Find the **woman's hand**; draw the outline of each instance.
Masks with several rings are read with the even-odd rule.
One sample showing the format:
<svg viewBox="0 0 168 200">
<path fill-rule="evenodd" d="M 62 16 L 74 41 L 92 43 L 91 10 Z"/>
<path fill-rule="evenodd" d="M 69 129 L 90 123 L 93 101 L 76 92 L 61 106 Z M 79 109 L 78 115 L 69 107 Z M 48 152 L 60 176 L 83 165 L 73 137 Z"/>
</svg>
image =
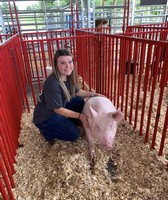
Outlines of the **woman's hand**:
<svg viewBox="0 0 168 200">
<path fill-rule="evenodd" d="M 94 96 L 92 97 L 99 96 L 107 98 L 107 96 L 97 93 L 93 93 L 95 94 L 91 96 Z"/>
<path fill-rule="evenodd" d="M 93 92 L 95 91 L 90 92 L 92 91 L 88 91 L 81 89 L 75 94 L 78 96 L 85 97 L 83 98 L 87 97 L 86 98 L 90 97 L 101 96 L 107 98 L 106 96 L 98 93 Z"/>
<path fill-rule="evenodd" d="M 86 115 L 82 113 L 79 115 L 80 122 L 81 121 L 82 122 L 84 127 L 89 128 L 88 118 L 87 115 Z"/>
</svg>

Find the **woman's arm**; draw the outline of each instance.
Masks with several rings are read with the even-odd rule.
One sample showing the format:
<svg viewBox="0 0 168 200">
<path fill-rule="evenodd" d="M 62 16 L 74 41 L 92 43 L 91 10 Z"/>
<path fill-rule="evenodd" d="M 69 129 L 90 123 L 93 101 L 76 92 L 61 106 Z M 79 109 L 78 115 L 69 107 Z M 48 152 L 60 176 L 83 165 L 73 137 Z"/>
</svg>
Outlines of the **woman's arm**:
<svg viewBox="0 0 168 200">
<path fill-rule="evenodd" d="M 93 92 L 84 90 L 82 89 L 80 89 L 79 92 L 76 93 L 77 96 L 86 97 L 100 96 L 104 96 L 98 93 Z"/>
<path fill-rule="evenodd" d="M 75 112 L 74 111 L 61 107 L 63 108 L 55 109 L 54 110 L 56 113 L 65 117 L 75 118 L 79 118 L 80 114 L 81 113 Z"/>
<path fill-rule="evenodd" d="M 63 108 L 55 109 L 53 110 L 58 114 L 68 118 L 75 118 L 79 119 L 86 127 L 90 126 L 88 124 L 87 116 L 85 114 L 76 112 L 62 107 Z"/>
</svg>

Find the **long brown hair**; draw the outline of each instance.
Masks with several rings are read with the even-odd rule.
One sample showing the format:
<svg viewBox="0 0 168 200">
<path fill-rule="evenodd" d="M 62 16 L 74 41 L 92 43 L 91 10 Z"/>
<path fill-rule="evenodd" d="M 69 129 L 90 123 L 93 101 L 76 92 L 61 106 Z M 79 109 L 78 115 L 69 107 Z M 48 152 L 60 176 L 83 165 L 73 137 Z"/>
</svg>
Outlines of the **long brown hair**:
<svg viewBox="0 0 168 200">
<path fill-rule="evenodd" d="M 77 85 L 76 83 L 75 72 L 75 67 L 74 69 L 70 75 L 66 77 L 69 82 L 70 86 L 70 94 L 66 87 L 65 83 L 64 82 L 61 78 L 61 76 L 57 66 L 57 59 L 61 56 L 72 56 L 70 52 L 66 49 L 59 49 L 55 52 L 54 57 L 54 68 L 53 70 L 57 79 L 60 83 L 61 87 L 63 90 L 65 97 L 68 101 L 72 98 L 71 97 L 75 96 L 75 89 Z"/>
</svg>

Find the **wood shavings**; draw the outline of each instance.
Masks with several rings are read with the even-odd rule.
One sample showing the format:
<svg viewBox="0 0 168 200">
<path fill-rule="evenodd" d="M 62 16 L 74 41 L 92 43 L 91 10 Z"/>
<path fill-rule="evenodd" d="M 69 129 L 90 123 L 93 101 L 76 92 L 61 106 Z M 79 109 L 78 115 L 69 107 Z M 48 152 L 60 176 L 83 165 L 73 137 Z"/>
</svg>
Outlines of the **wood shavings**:
<svg viewBox="0 0 168 200">
<path fill-rule="evenodd" d="M 94 175 L 90 169 L 90 164 L 88 144 L 83 128 L 81 128 L 81 136 L 77 142 L 68 142 L 56 141 L 54 145 L 49 145 L 40 134 L 37 128 L 32 123 L 32 118 L 33 106 L 31 109 L 31 113 L 24 113 L 22 117 L 22 129 L 20 134 L 19 143 L 21 146 L 17 151 L 16 159 L 17 163 L 15 167 L 16 173 L 14 176 L 16 187 L 14 190 L 15 199 L 18 200 L 123 200 L 168 200 L 168 173 L 165 168 L 165 166 L 168 162 L 168 139 L 166 138 L 164 151 L 164 155 L 160 157 L 157 155 L 157 151 L 151 150 L 149 144 L 144 144 L 144 137 L 139 135 L 138 129 L 134 131 L 132 126 L 127 123 L 129 122 L 124 121 L 119 125 L 116 137 L 114 151 L 110 154 L 108 154 L 102 150 L 100 145 L 96 142 L 96 155 L 94 163 Z M 153 106 L 152 121 L 155 117 L 156 107 L 154 102 Z M 161 135 L 157 135 L 156 145 L 160 142 Z M 142 102 L 140 98 L 139 108 L 142 109 Z M 153 120 L 152 122 L 151 130 L 154 125 Z M 109 162 L 112 169 L 108 168 Z M 89 89 L 89 88 L 85 83 L 85 88 Z M 158 127 L 162 130 L 162 124 Z M 115 176 L 112 178 L 113 172 L 115 172 Z M 146 116 L 144 120 L 148 120 Z M 115 167 L 115 171 L 109 171 L 114 169 Z M 166 102 L 167 98 L 164 97 Z M 136 103 L 132 106 L 135 107 Z M 165 109 L 167 108 L 165 103 Z M 138 118 L 138 124 L 140 121 Z M 128 105 L 128 110 L 130 109 Z"/>
<path fill-rule="evenodd" d="M 134 199 L 153 200 L 166 200 L 168 195 L 168 174 L 165 169 L 163 164 L 155 151 L 150 151 L 149 146 L 144 144 L 143 143 L 143 138 L 139 136 L 133 131 L 131 126 L 125 121 L 119 125 L 115 143 L 115 147 L 112 154 L 108 155 L 102 150 L 100 145 L 96 142 L 96 155 L 94 169 L 95 173 L 91 174 L 90 167 L 88 145 L 86 137 L 83 133 L 77 142 L 66 142 L 58 141 L 52 146 L 50 145 L 43 139 L 38 130 L 31 122 L 32 116 L 32 111 L 30 114 L 26 113 L 23 114 L 22 123 L 22 129 L 19 140 L 23 147 L 19 148 L 16 157 L 17 162 L 16 167 L 16 173 L 14 176 L 16 187 L 14 190 L 15 199 L 20 200 L 26 199 L 27 200 L 74 200 L 91 200 L 95 199 L 106 200 Z M 115 181 L 112 180 L 108 168 L 109 159 L 114 161 L 116 168 L 116 174 Z"/>
</svg>

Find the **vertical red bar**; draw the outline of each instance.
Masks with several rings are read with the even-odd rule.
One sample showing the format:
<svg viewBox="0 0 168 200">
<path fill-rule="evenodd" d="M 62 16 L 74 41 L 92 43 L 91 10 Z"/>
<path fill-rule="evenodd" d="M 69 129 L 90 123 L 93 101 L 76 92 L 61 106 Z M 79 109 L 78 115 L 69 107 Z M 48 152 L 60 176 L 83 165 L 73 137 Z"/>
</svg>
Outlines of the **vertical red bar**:
<svg viewBox="0 0 168 200">
<path fill-rule="evenodd" d="M 95 62 L 95 66 L 96 76 L 95 80 L 96 84 L 96 91 L 99 93 L 101 93 L 101 89 L 100 84 L 101 84 L 100 79 L 100 72 L 99 68 L 100 62 L 99 63 L 100 55 L 100 47 L 99 40 L 100 42 L 99 37 L 99 35 L 96 35 L 94 39 L 95 41 L 96 51 Z"/>
<path fill-rule="evenodd" d="M 151 148 L 153 149 L 155 145 L 156 138 L 158 125 L 159 120 L 161 112 L 160 113 L 161 109 L 161 108 L 163 97 L 164 92 L 166 83 L 167 82 L 168 72 L 168 47 L 167 47 L 165 52 L 165 56 L 164 61 L 162 72 L 160 84 L 160 92 L 158 104 L 156 115 L 156 118 L 155 123 L 153 136 L 152 141 Z"/>
<path fill-rule="evenodd" d="M 134 64 L 133 68 L 134 68 L 132 80 L 132 88 L 131 95 L 130 110 L 129 122 L 131 125 L 133 120 L 132 119 L 133 110 L 133 106 L 135 95 L 135 86 L 136 74 L 138 71 L 137 67 L 138 63 L 137 65 L 138 55 L 138 44 L 140 43 L 136 42 L 134 44 L 134 53 L 133 58 Z"/>
<path fill-rule="evenodd" d="M 32 77 L 33 79 L 32 72 L 32 62 L 30 50 L 30 42 L 28 41 L 22 41 L 22 46 L 24 58 L 25 66 L 27 75 L 28 81 L 30 84 L 31 91 L 33 99 L 34 105 L 36 105 L 36 100 L 35 93 L 33 85 L 33 82 Z M 28 46 L 28 50 L 27 48 Z"/>
<path fill-rule="evenodd" d="M 11 135 L 11 133 L 9 129 L 7 129 L 6 124 L 5 124 L 1 122 L 0 123 L 0 130 L 1 135 L 0 135 L 2 138 L 6 153 L 8 158 L 12 173 L 14 174 L 15 172 L 13 165 L 13 163 L 16 163 L 15 156 L 16 154 L 14 152 L 16 149 L 16 147 L 12 146 L 11 142 L 12 138 L 10 135 Z"/>
<path fill-rule="evenodd" d="M 113 54 L 112 50 L 112 46 L 111 41 L 112 41 L 112 37 L 109 36 L 108 39 L 109 37 L 108 42 L 108 46 L 109 48 L 107 50 L 107 56 L 108 70 L 108 75 L 107 90 L 107 95 L 110 99 L 112 98 L 111 95 L 110 90 L 111 92 L 111 88 L 112 82 L 111 84 L 112 72 L 112 59 L 111 59 Z"/>
<path fill-rule="evenodd" d="M 114 96 L 113 92 L 114 82 L 114 57 L 115 53 L 114 48 L 114 37 L 110 36 L 111 41 L 110 44 L 111 48 L 110 65 L 111 77 L 109 85 L 110 85 L 109 90 L 110 88 L 109 93 L 110 91 L 110 97 L 113 102 Z"/>
<path fill-rule="evenodd" d="M 1 178 L 0 179 L 0 191 L 2 195 L 3 199 L 4 200 L 9 200 L 9 198 L 7 197 L 9 197 L 6 191 L 6 187 L 5 187 Z"/>
<path fill-rule="evenodd" d="M 1 135 L 0 138 L 0 151 L 2 155 L 3 160 L 6 168 L 6 171 L 8 175 L 12 189 L 13 188 L 15 187 L 14 180 L 12 176 L 12 172 L 10 167 L 9 164 L 9 163 L 5 150 L 2 139 L 1 140 Z"/>
<path fill-rule="evenodd" d="M 105 42 L 104 39 L 105 39 L 101 33 L 100 38 L 101 38 L 100 41 L 101 46 L 100 49 L 101 54 L 99 55 L 101 56 L 100 59 L 100 70 L 101 78 L 100 76 L 101 80 L 101 93 L 104 94 L 105 81 L 104 78 L 105 73 L 104 70 L 104 46 Z"/>
<path fill-rule="evenodd" d="M 125 66 L 127 58 L 127 51 L 126 53 L 122 50 L 126 48 L 126 43 L 127 45 L 128 41 L 122 38 L 121 37 L 120 44 L 120 48 L 118 53 L 119 57 L 119 66 L 117 75 L 118 85 L 117 102 L 117 108 L 119 105 L 120 95 L 121 97 L 121 110 L 123 110 L 124 102 L 124 91 L 125 75 Z M 126 115 L 125 116 L 126 118 Z"/>
<path fill-rule="evenodd" d="M 126 50 L 127 48 L 128 56 L 126 59 L 128 60 L 125 60 L 124 64 L 125 66 L 127 61 L 127 74 L 126 78 L 127 77 L 126 81 L 127 79 L 126 86 L 126 91 L 125 106 L 125 119 L 126 119 L 128 111 L 128 105 L 129 91 L 131 86 L 134 86 L 129 82 L 133 80 L 130 80 L 130 76 L 132 75 L 129 75 L 133 72 L 131 72 L 132 64 L 133 64 L 132 61 L 132 57 L 133 45 L 133 41 L 129 40 L 130 41 L 127 41 L 125 48 Z M 124 70 L 123 74 L 125 77 L 126 72 L 126 70 Z M 123 86 L 124 88 L 124 83 Z M 134 69 L 135 71 L 135 68 Z"/>
<path fill-rule="evenodd" d="M 11 186 L 9 182 L 8 177 L 6 173 L 6 171 L 3 164 L 1 158 L 0 160 L 0 170 L 4 181 L 8 192 L 8 194 L 10 198 L 10 200 L 14 200 L 14 198 Z"/>
<path fill-rule="evenodd" d="M 139 108 L 138 110 L 139 104 L 141 89 L 142 73 L 144 65 L 145 55 L 146 49 L 146 45 L 145 43 L 141 43 L 141 47 L 140 58 L 140 68 L 138 76 L 139 75 L 138 81 L 137 92 L 136 105 L 135 116 L 134 125 L 134 129 L 136 129 L 137 124 L 138 114 Z"/>
<path fill-rule="evenodd" d="M 119 37 L 115 38 L 114 42 L 115 50 L 115 64 L 114 68 L 115 66 L 114 75 L 114 105 L 116 105 L 117 91 L 117 76 L 118 62 L 118 54 L 119 48 L 118 50 L 119 45 L 119 41 L 121 41 L 117 38 Z"/>
<path fill-rule="evenodd" d="M 166 138 L 166 134 L 168 130 L 167 131 L 168 127 L 168 106 L 167 109 L 164 125 L 164 128 L 163 128 L 161 141 L 159 151 L 159 156 L 161 156 L 163 152 L 164 144 Z"/>
<path fill-rule="evenodd" d="M 92 69 L 91 71 L 93 64 L 93 60 L 92 62 L 91 56 L 93 52 L 93 50 L 91 44 L 91 37 L 89 37 L 87 38 L 88 50 L 87 60 L 88 66 L 89 78 L 88 82 L 90 87 L 90 91 L 93 87 L 93 86 L 92 82 L 93 78 Z"/>
<path fill-rule="evenodd" d="M 29 113 L 30 111 L 29 103 L 28 101 L 28 97 L 26 91 L 27 87 L 26 72 L 24 68 L 23 57 L 19 58 L 19 56 L 23 56 L 20 54 L 22 54 L 19 50 L 19 53 L 17 50 L 16 56 L 18 67 L 19 72 L 19 76 L 20 80 L 19 78 L 21 85 L 20 83 L 22 94 L 20 95 L 23 95 L 23 101 L 24 99 L 23 105 L 25 101 L 26 105 L 26 107 Z M 19 48 L 21 48 L 20 45 Z"/>
<path fill-rule="evenodd" d="M 148 113 L 147 128 L 146 126 L 145 142 L 149 141 L 148 140 L 149 134 L 149 130 L 151 118 L 153 104 L 155 92 L 157 79 L 157 74 L 159 63 L 161 52 L 161 47 L 157 46 L 157 47 L 155 45 L 155 48 L 158 48 L 157 54 L 156 57 L 156 61 L 154 61 L 155 63 L 155 72 L 154 76 L 153 81 L 150 81 L 149 85 L 152 82 L 152 87 L 150 99 L 150 103 Z M 149 78 L 150 63 L 149 62 L 148 69 L 148 73 L 145 77 L 145 80 L 148 80 Z M 141 121 L 141 125 L 140 132 L 142 132 L 143 123 L 143 119 L 144 119 L 142 116 Z M 147 84 L 145 81 L 144 86 L 145 90 L 146 89 L 144 92 L 146 98 L 146 94 L 145 92 L 147 91 Z M 143 111 L 144 113 L 145 107 L 144 103 L 142 109 Z M 152 57 L 150 56 L 152 55 L 148 55 L 148 58 Z M 146 88 L 145 86 L 146 84 Z"/>
</svg>

